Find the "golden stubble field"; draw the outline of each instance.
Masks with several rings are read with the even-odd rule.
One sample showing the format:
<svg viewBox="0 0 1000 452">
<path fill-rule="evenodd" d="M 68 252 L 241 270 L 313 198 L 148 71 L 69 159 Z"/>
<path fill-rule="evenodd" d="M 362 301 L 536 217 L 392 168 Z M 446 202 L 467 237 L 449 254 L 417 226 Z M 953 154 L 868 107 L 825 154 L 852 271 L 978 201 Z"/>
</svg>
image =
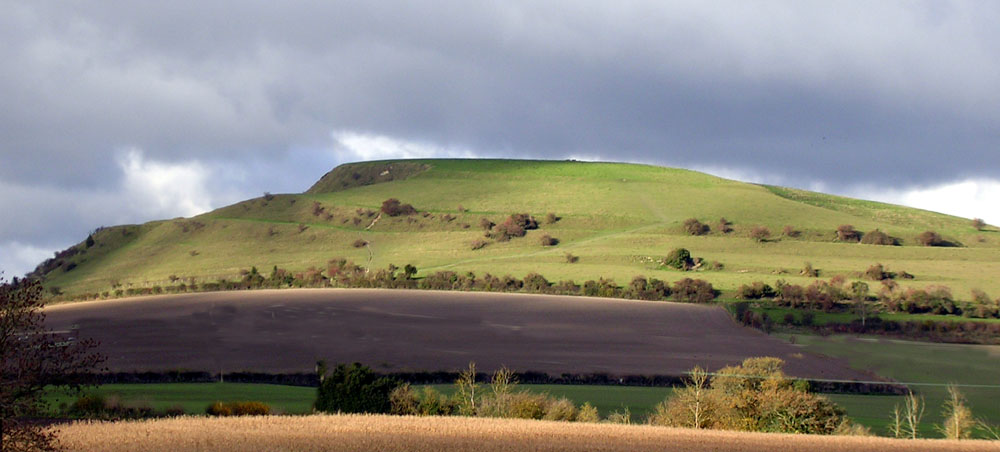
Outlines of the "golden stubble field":
<svg viewBox="0 0 1000 452">
<path fill-rule="evenodd" d="M 304 417 L 276 416 L 229 418 L 186 417 L 158 420 L 118 422 L 81 422 L 60 427 L 62 444 L 70 451 L 221 451 L 477 451 L 700 451 L 860 451 L 1000 451 L 1000 441 L 899 440 L 870 437 L 841 437 L 708 431 L 634 425 L 588 424 L 545 421 L 451 417 L 407 417 L 372 415 L 313 415 Z"/>
</svg>

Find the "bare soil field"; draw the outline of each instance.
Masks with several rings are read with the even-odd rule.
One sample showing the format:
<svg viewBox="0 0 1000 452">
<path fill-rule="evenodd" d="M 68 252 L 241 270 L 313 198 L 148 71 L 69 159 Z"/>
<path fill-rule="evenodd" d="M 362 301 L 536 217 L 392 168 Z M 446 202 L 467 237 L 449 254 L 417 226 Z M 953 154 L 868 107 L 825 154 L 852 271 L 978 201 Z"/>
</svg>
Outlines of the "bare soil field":
<svg viewBox="0 0 1000 452">
<path fill-rule="evenodd" d="M 564 373 L 607 373 L 613 375 L 680 374 L 699 364 L 713 370 L 753 356 L 777 356 L 787 361 L 786 372 L 799 377 L 869 379 L 840 360 L 801 353 L 797 348 L 759 332 L 738 326 L 721 307 L 674 303 L 540 295 L 349 289 L 305 289 L 185 294 L 56 305 L 46 308 L 48 326 L 78 337 L 92 337 L 101 342 L 100 350 L 108 356 L 107 366 L 113 371 L 129 371 L 182 369 L 207 371 L 312 372 L 318 358 L 334 362 L 361 362 L 383 372 L 458 370 L 475 360 L 483 371 L 505 365 L 518 371 L 537 371 L 557 375 Z"/>
<path fill-rule="evenodd" d="M 842 451 L 865 452 L 918 451 L 998 451 L 1000 447 L 996 441 L 903 440 L 869 437 L 843 437 L 710 431 L 634 425 L 592 424 L 526 420 L 449 417 L 404 417 L 369 415 L 314 415 L 302 417 L 271 416 L 235 418 L 186 417 L 160 420 L 115 422 L 81 422 L 60 427 L 62 443 L 71 451 L 227 451 L 502 451 L 669 451 L 677 452 L 726 451 Z"/>
</svg>

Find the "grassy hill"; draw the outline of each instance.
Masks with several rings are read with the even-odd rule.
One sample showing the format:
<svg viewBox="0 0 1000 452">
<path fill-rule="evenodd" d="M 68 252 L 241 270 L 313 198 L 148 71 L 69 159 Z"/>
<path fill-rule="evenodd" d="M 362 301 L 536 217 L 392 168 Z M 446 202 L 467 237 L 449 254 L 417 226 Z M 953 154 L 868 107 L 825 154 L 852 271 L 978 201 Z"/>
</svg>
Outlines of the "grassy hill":
<svg viewBox="0 0 1000 452">
<path fill-rule="evenodd" d="M 613 278 L 622 285 L 638 274 L 672 281 L 690 275 L 711 281 L 718 289 L 733 290 L 743 283 L 781 279 L 805 285 L 813 279 L 798 275 L 806 261 L 821 270 L 822 279 L 841 274 L 850 278 L 879 262 L 892 271 L 905 271 L 916 277 L 899 283 L 919 287 L 936 284 L 949 286 L 957 298 L 966 299 L 974 287 L 1000 297 L 1000 279 L 983 276 L 1000 274 L 1000 230 L 992 226 L 978 232 L 967 219 L 904 207 L 784 188 L 742 183 L 692 171 L 636 164 L 511 160 L 407 160 L 347 164 L 332 170 L 305 193 L 272 195 L 243 201 L 199 216 L 105 228 L 39 270 L 48 288 L 57 287 L 67 295 L 107 291 L 119 283 L 122 287 L 167 284 L 177 278 L 205 281 L 238 277 L 240 270 L 255 266 L 267 274 L 273 266 L 299 272 L 311 266 L 324 269 L 329 258 L 344 257 L 375 268 L 412 263 L 423 274 L 444 269 L 519 276 L 535 271 L 551 280 Z M 483 237 L 481 217 L 499 223 L 510 214 L 521 212 L 535 216 L 542 226 L 523 237 L 473 250 L 470 243 Z M 688 248 L 694 256 L 723 264 L 722 269 L 683 273 L 662 267 L 655 262 L 675 247 Z M 898 239 L 902 246 L 882 246 L 837 242 L 834 230 L 844 223 L 864 232 L 878 229 Z M 395 197 L 419 210 L 415 216 L 377 216 L 385 199 Z M 926 230 L 935 230 L 956 247 L 919 246 L 915 237 Z M 703 237 L 686 234 L 683 220 L 694 217 L 711 226 L 712 231 Z M 769 228 L 773 238 L 761 243 L 748 237 L 756 224 Z M 544 247 L 538 242 L 543 233 L 559 239 L 556 246 Z M 721 216 L 732 222 L 732 232 L 721 233 L 718 223 Z M 787 224 L 800 232 L 795 238 L 781 234 Z M 552 224 L 543 220 L 550 211 L 560 218 Z M 579 257 L 578 263 L 567 263 L 566 252 Z M 370 246 L 353 246 L 361 238 Z"/>
</svg>

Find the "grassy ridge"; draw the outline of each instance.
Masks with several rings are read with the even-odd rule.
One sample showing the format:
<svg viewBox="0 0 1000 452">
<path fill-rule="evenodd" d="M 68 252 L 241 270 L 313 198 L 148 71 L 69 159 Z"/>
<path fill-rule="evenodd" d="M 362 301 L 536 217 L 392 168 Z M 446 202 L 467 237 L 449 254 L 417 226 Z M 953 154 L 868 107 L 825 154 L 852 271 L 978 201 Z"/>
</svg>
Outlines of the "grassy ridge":
<svg viewBox="0 0 1000 452">
<path fill-rule="evenodd" d="M 319 184 L 305 194 L 288 194 L 251 199 L 189 219 L 164 220 L 137 226 L 107 228 L 94 234 L 96 244 L 68 260 L 77 265 L 72 270 L 58 269 L 50 273 L 45 285 L 59 287 L 68 294 L 107 291 L 114 284 L 144 286 L 169 284 L 171 276 L 207 281 L 238 276 L 239 270 L 255 266 L 267 272 L 274 265 L 294 271 L 323 266 L 332 257 L 343 256 L 365 264 L 370 250 L 351 246 L 359 238 L 369 241 L 373 267 L 411 263 L 423 273 L 441 269 L 522 276 L 535 270 L 551 280 L 611 277 L 623 284 L 638 273 L 671 281 L 688 275 L 660 268 L 651 262 L 676 247 L 687 247 L 695 256 L 725 264 L 724 270 L 696 274 L 726 291 L 757 279 L 772 283 L 779 278 L 806 285 L 812 280 L 797 275 L 806 260 L 822 271 L 821 277 L 843 274 L 850 276 L 879 261 L 891 270 L 912 272 L 917 278 L 901 284 L 921 287 L 931 284 L 946 284 L 962 299 L 975 287 L 1000 297 L 1000 280 L 980 276 L 1000 273 L 1000 231 L 975 231 L 966 219 L 897 206 L 788 189 L 747 184 L 685 170 L 633 164 L 502 160 L 426 160 L 404 162 L 414 169 L 398 179 L 334 190 Z M 522 238 L 472 251 L 470 243 L 483 235 L 477 224 L 482 216 L 499 223 L 507 214 L 526 211 L 541 219 L 550 211 L 562 218 Z M 839 224 L 853 224 L 859 231 L 881 230 L 901 239 L 904 246 L 894 247 L 836 243 L 832 232 Z M 367 230 L 382 201 L 394 196 L 428 214 L 407 218 L 382 218 Z M 681 223 L 692 216 L 714 226 L 721 216 L 733 222 L 734 232 L 695 237 L 684 234 Z M 914 236 L 931 228 L 964 247 L 934 248 L 914 246 Z M 754 225 L 766 225 L 776 238 L 759 244 L 746 236 Z M 380 165 L 404 165 L 391 162 L 357 163 L 358 172 L 378 177 Z M 329 186 L 352 180 L 352 165 L 341 166 Z M 542 248 L 537 240 L 544 233 L 559 238 L 559 246 Z M 797 238 L 778 237 L 784 225 L 792 225 L 802 233 Z M 580 257 L 579 263 L 567 264 L 563 255 L 568 252 Z M 319 203 L 323 213 L 314 215 L 314 203 Z"/>
</svg>

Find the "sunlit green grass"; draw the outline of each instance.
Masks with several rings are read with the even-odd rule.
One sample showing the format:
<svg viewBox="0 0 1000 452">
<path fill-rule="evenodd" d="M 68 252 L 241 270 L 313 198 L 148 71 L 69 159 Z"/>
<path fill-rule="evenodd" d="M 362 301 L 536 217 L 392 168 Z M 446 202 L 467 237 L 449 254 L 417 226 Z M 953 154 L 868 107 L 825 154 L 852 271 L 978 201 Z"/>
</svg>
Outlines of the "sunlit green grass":
<svg viewBox="0 0 1000 452">
<path fill-rule="evenodd" d="M 805 285 L 813 280 L 797 275 L 806 261 L 821 271 L 823 279 L 840 274 L 852 278 L 874 263 L 915 275 L 917 279 L 899 282 L 905 286 L 948 285 L 958 299 L 968 299 L 970 289 L 979 288 L 1000 297 L 1000 279 L 982 276 L 1000 273 L 1000 230 L 975 231 L 968 220 L 909 208 L 805 192 L 785 192 L 690 171 L 644 165 L 548 161 L 430 160 L 431 169 L 407 179 L 330 193 L 277 195 L 273 199 L 255 198 L 190 219 L 168 220 L 132 227 L 123 235 L 119 227 L 96 233 L 97 245 L 72 259 L 79 265 L 71 271 L 55 270 L 46 283 L 70 294 L 109 291 L 113 283 L 134 287 L 171 284 L 171 276 L 205 281 L 238 277 L 239 271 L 255 265 L 265 273 L 275 266 L 298 272 L 312 266 L 323 269 L 329 259 L 342 256 L 367 265 L 370 250 L 351 246 L 359 237 L 371 243 L 372 267 L 413 264 L 424 274 L 440 269 L 521 276 L 538 271 L 551 280 L 572 279 L 578 282 L 607 276 L 624 285 L 636 274 L 673 281 L 688 276 L 703 278 L 726 291 L 757 280 L 773 283 L 778 279 Z M 518 239 L 472 251 L 470 243 L 484 235 L 478 224 L 483 216 L 497 222 L 514 212 L 529 212 L 541 220 L 551 211 L 562 219 Z M 932 228 L 965 247 L 875 246 L 834 242 L 832 233 L 839 224 L 851 224 L 861 231 L 880 229 L 910 244 L 921 231 Z M 650 263 L 678 246 L 688 248 L 694 256 L 724 264 L 723 270 L 688 273 L 665 270 Z M 366 231 L 372 219 L 366 216 L 356 226 L 357 209 L 377 211 L 382 201 L 393 196 L 432 216 L 383 219 Z M 722 216 L 733 223 L 734 232 L 695 237 L 684 234 L 681 223 L 692 216 L 714 227 Z M 754 225 L 768 226 L 772 240 L 760 244 L 746 237 Z M 538 240 L 543 233 L 560 239 L 557 247 L 542 247 Z M 780 237 L 785 224 L 801 232 L 799 238 Z M 566 252 L 581 257 L 577 264 L 566 263 Z M 313 202 L 323 205 L 323 215 L 313 215 Z M 450 222 L 441 220 L 445 214 L 457 217 Z"/>
</svg>

